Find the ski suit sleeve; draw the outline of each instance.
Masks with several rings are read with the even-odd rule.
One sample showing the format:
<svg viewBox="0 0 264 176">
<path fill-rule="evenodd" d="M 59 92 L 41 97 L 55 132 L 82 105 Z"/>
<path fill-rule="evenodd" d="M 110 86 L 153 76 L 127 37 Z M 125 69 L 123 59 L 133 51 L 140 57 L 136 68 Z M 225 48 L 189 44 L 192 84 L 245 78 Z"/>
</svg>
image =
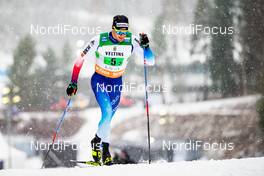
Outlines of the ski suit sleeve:
<svg viewBox="0 0 264 176">
<path fill-rule="evenodd" d="M 145 58 L 146 64 L 150 66 L 153 66 L 155 63 L 155 59 L 154 54 L 153 54 L 151 49 L 149 47 L 147 48 L 143 48 L 140 46 L 138 37 L 137 37 L 133 35 L 132 36 L 132 41 L 133 51 L 131 51 L 137 53 L 135 54 L 142 58 Z"/>
<path fill-rule="evenodd" d="M 74 66 L 72 72 L 71 82 L 73 83 L 77 83 L 79 75 L 79 73 L 81 69 L 84 62 L 85 57 L 87 54 L 94 53 L 96 51 L 99 44 L 99 35 L 94 37 L 85 45 L 85 47 L 80 55 L 75 59 Z"/>
</svg>

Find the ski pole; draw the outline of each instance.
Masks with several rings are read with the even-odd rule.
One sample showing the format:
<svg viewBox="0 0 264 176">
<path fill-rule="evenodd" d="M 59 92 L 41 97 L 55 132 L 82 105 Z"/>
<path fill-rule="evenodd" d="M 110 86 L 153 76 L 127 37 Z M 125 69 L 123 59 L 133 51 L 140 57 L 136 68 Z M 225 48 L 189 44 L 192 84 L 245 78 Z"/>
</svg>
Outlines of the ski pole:
<svg viewBox="0 0 264 176">
<path fill-rule="evenodd" d="M 145 103 L 147 118 L 147 125 L 148 141 L 148 149 L 149 165 L 151 162 L 151 155 L 150 150 L 151 152 L 150 141 L 150 131 L 149 116 L 149 109 L 148 96 L 147 85 L 148 87 L 147 78 L 147 73 L 146 58 L 144 53 L 144 69 L 145 85 Z"/>
<path fill-rule="evenodd" d="M 52 141 L 52 142 L 51 146 L 53 146 L 54 143 L 56 138 L 61 126 L 64 119 L 67 111 L 68 111 L 69 106 L 71 102 L 71 97 L 68 101 L 68 102 L 64 110 L 62 115 L 57 124 L 57 126 L 53 134 Z M 52 147 L 50 147 L 49 148 L 44 158 L 44 160 L 41 168 L 44 168 L 46 160 L 50 151 Z"/>
</svg>

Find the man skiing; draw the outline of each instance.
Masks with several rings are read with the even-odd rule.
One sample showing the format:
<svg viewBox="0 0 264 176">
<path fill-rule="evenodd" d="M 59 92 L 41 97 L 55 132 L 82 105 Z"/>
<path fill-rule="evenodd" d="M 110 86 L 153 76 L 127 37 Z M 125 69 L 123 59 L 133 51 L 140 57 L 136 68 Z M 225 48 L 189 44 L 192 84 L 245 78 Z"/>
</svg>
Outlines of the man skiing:
<svg viewBox="0 0 264 176">
<path fill-rule="evenodd" d="M 110 133 L 110 123 L 117 109 L 120 99 L 122 86 L 122 75 L 124 72 L 130 56 L 135 52 L 141 57 L 146 57 L 146 64 L 150 65 L 154 65 L 154 56 L 148 53 L 152 53 L 149 47 L 149 40 L 146 34 L 140 34 L 139 39 L 128 31 L 129 27 L 129 22 L 127 17 L 123 15 L 118 15 L 113 18 L 112 31 L 110 32 L 102 33 L 92 38 L 86 46 L 80 56 L 76 59 L 72 73 L 71 81 L 66 91 L 68 96 L 76 95 L 77 89 L 77 84 L 78 76 L 83 64 L 85 56 L 89 53 L 94 55 L 96 57 L 95 72 L 91 78 L 91 86 L 101 110 L 101 117 L 95 137 L 91 140 L 92 150 L 92 156 L 95 163 L 106 165 L 112 165 L 113 163 L 111 155 L 109 151 Z M 112 90 L 108 90 L 110 86 Z"/>
</svg>

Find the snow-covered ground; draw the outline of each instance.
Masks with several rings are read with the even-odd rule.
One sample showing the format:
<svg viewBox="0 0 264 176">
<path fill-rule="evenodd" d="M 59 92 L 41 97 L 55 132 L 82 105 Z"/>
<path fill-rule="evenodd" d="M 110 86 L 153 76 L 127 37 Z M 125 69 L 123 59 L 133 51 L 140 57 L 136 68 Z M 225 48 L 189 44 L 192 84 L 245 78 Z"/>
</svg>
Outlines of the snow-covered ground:
<svg viewBox="0 0 264 176">
<path fill-rule="evenodd" d="M 251 96 L 246 96 L 231 98 L 220 99 L 204 101 L 199 102 L 183 103 L 178 103 L 170 105 L 156 105 L 151 107 L 151 111 L 149 112 L 156 114 L 164 114 L 164 113 L 181 115 L 194 114 L 198 114 L 209 113 L 213 115 L 213 114 L 230 115 L 239 115 L 243 109 L 236 107 L 240 105 L 253 106 L 261 97 L 261 95 L 249 95 Z"/>
<path fill-rule="evenodd" d="M 0 161 L 3 161 L 4 163 L 4 168 L 11 166 L 14 168 L 24 168 L 25 166 L 26 154 L 23 152 L 14 148 L 15 147 L 10 147 L 8 143 L 6 141 L 1 133 L 0 134 Z"/>
<path fill-rule="evenodd" d="M 260 97 L 259 95 L 254 95 L 252 96 L 248 96 L 236 98 L 223 99 L 194 103 L 187 103 L 167 105 L 151 106 L 150 113 L 156 115 L 163 115 L 164 113 L 185 115 L 186 114 L 201 114 L 205 113 L 214 114 L 214 113 L 221 114 L 233 114 L 235 115 L 240 113 L 241 109 L 239 105 L 244 104 L 242 105 L 253 106 Z M 88 160 L 92 159 L 91 156 L 90 140 L 94 137 L 100 117 L 101 112 L 99 108 L 90 108 L 79 113 L 80 116 L 86 120 L 83 125 L 77 133 L 73 136 L 65 140 L 75 143 L 79 145 L 77 158 L 80 160 Z M 121 108 L 117 111 L 113 120 L 112 127 L 119 124 L 126 122 L 128 119 L 136 117 L 141 116 L 145 117 L 145 110 L 143 104 L 136 104 L 135 106 L 128 108 Z M 41 166 L 41 162 L 39 158 L 37 160 L 33 159 L 25 162 L 25 168 L 36 168 Z M 139 139 L 138 135 L 129 131 L 126 133 L 124 130 L 124 139 L 129 139 L 135 142 Z M 21 117 L 25 120 L 29 120 L 28 115 L 24 114 L 26 115 Z M 57 118 L 58 115 L 53 118 Z M 18 166 L 14 168 L 19 168 Z M 1 151 L 0 154 L 1 157 Z M 264 161 L 263 164 L 264 167 Z"/>
<path fill-rule="evenodd" d="M 22 169 L 6 170 L 0 171 L 1 176 L 62 176 L 85 176 L 89 175 L 96 176 L 120 176 L 118 175 L 127 176 L 137 176 L 141 175 L 144 176 L 148 175 L 155 176 L 177 176 L 175 175 L 184 176 L 264 176 L 264 158 L 248 158 L 246 159 L 242 159 L 220 160 L 216 161 L 212 160 L 208 161 L 195 161 L 191 162 L 189 161 L 170 163 L 158 163 L 149 165 L 147 164 L 123 165 L 105 166 L 100 167 L 78 168 L 70 168 L 48 169 L 42 169 L 20 170 Z"/>
</svg>

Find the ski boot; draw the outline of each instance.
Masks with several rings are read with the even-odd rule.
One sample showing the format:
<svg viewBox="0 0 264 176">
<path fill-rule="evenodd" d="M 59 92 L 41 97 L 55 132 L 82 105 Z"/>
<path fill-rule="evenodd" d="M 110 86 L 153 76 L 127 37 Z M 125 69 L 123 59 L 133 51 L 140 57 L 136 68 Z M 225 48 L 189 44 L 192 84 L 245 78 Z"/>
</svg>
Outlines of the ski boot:
<svg viewBox="0 0 264 176">
<path fill-rule="evenodd" d="M 101 165 L 101 150 L 100 146 L 101 142 L 101 138 L 99 138 L 96 134 L 95 136 L 92 140 L 91 142 L 92 152 L 92 156 L 94 160 L 94 162 L 100 165 Z"/>
<path fill-rule="evenodd" d="M 113 161 L 111 155 L 109 151 L 109 143 L 102 142 L 102 164 L 105 165 L 113 165 Z"/>
</svg>

